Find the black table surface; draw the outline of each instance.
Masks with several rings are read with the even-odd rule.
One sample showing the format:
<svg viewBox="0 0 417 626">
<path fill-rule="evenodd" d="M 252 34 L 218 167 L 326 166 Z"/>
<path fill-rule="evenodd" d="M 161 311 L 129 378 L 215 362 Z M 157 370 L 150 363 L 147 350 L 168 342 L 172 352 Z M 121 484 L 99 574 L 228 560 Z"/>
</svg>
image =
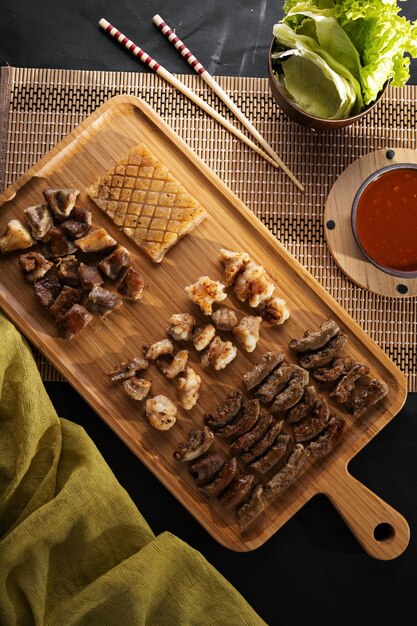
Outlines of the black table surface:
<svg viewBox="0 0 417 626">
<path fill-rule="evenodd" d="M 395 560 L 386 562 L 374 560 L 365 553 L 324 495 L 315 497 L 262 547 L 250 553 L 234 553 L 217 544 L 69 386 L 65 383 L 47 383 L 46 388 L 59 414 L 82 425 L 94 441 L 120 482 L 128 492 L 155 532 L 171 531 L 197 549 L 234 585 L 269 624 L 336 626 L 347 624 L 414 624 L 417 606 L 415 587 L 417 575 L 417 558 L 415 534 L 417 517 L 417 433 L 414 422 L 417 411 L 417 394 L 409 394 L 406 405 L 396 418 L 353 459 L 349 468 L 351 473 L 405 516 L 411 526 L 411 541 L 407 550 Z M 174 27 L 211 73 L 219 75 L 266 76 L 266 55 L 271 39 L 272 25 L 282 16 L 281 3 L 264 0 L 161 0 L 156 4 L 138 0 L 101 1 L 71 0 L 0 0 L 0 63 L 15 66 L 130 71 L 147 71 L 135 59 L 112 42 L 96 25 L 103 16 L 133 39 L 172 72 L 190 73 L 191 69 L 152 24 L 151 18 L 156 11 Z M 417 19 L 417 1 L 401 2 L 404 16 Z M 417 63 L 411 63 L 411 83 L 417 83 Z"/>
</svg>

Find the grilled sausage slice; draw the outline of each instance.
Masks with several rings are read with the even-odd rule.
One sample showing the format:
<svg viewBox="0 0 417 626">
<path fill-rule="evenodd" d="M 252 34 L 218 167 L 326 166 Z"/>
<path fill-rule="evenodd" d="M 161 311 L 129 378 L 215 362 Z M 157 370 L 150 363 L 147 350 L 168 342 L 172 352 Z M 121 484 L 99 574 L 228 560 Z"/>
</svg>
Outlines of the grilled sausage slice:
<svg viewBox="0 0 417 626">
<path fill-rule="evenodd" d="M 321 348 L 327 344 L 329 340 L 336 336 L 340 330 L 337 323 L 330 319 L 324 322 L 316 332 L 306 331 L 304 337 L 297 339 L 292 339 L 289 344 L 290 349 L 298 353 L 301 353 L 316 350 Z"/>
<path fill-rule="evenodd" d="M 186 441 L 179 443 L 177 449 L 173 455 L 176 460 L 182 462 L 195 460 L 204 454 L 211 446 L 214 440 L 214 434 L 205 426 L 203 426 L 203 430 L 191 430 L 189 433 Z"/>
<path fill-rule="evenodd" d="M 334 337 L 322 348 L 316 351 L 305 354 L 299 355 L 299 364 L 306 369 L 313 369 L 321 367 L 332 361 L 342 350 L 346 346 L 348 338 L 346 334 L 340 332 Z"/>
<path fill-rule="evenodd" d="M 265 497 L 267 500 L 272 501 L 282 494 L 290 485 L 294 483 L 301 471 L 307 459 L 307 455 L 303 445 L 299 443 L 295 445 L 295 446 L 286 464 L 266 483 L 264 491 Z"/>
<path fill-rule="evenodd" d="M 330 396 L 335 398 L 340 404 L 345 404 L 348 400 L 355 387 L 357 381 L 363 376 L 369 374 L 369 367 L 361 363 L 355 362 L 348 371 L 338 383 L 337 385 L 330 395 Z"/>
<path fill-rule="evenodd" d="M 348 357 L 337 357 L 331 362 L 330 367 L 317 368 L 312 371 L 312 375 L 315 380 L 319 382 L 328 383 L 335 382 L 348 371 L 352 363 L 351 359 Z"/>
<path fill-rule="evenodd" d="M 281 432 L 283 424 L 283 421 L 276 422 L 269 430 L 263 438 L 254 446 L 250 448 L 248 452 L 242 454 L 241 459 L 246 465 L 252 462 L 266 452 L 273 444 L 276 438 Z"/>
<path fill-rule="evenodd" d="M 240 506 L 237 510 L 238 521 L 241 531 L 242 531 L 249 527 L 253 522 L 264 510 L 263 491 L 263 486 L 259 484 L 254 488 L 248 501 Z"/>
<path fill-rule="evenodd" d="M 273 419 L 271 415 L 267 414 L 261 414 L 254 428 L 253 428 L 248 432 L 242 435 L 230 445 L 230 449 L 234 452 L 240 452 L 249 450 L 249 448 L 257 443 L 266 433 L 273 423 Z"/>
<path fill-rule="evenodd" d="M 280 367 L 271 373 L 263 384 L 257 390 L 254 395 L 263 403 L 271 402 L 274 398 L 284 387 L 292 377 L 294 372 L 294 366 L 286 364 L 282 364 Z"/>
<path fill-rule="evenodd" d="M 250 391 L 262 383 L 272 372 L 277 366 L 283 362 L 285 355 L 283 352 L 268 352 L 263 355 L 261 360 L 254 368 L 243 375 L 243 381 L 247 390 Z"/>
<path fill-rule="evenodd" d="M 348 410 L 355 418 L 361 416 L 372 406 L 387 395 L 388 391 L 388 387 L 384 381 L 377 379 L 371 379 L 364 389 L 360 393 L 360 394 L 349 402 Z"/>
<path fill-rule="evenodd" d="M 224 459 L 217 453 L 212 453 L 195 461 L 189 468 L 190 474 L 197 480 L 198 484 L 203 485 L 213 480 L 218 472 L 221 470 L 224 464 Z"/>
<path fill-rule="evenodd" d="M 198 489 L 206 499 L 211 500 L 219 496 L 232 482 L 235 478 L 237 473 L 237 462 L 235 456 L 232 459 L 226 462 L 216 476 L 213 481 L 203 486 L 199 486 Z"/>
<path fill-rule="evenodd" d="M 329 420 L 330 414 L 330 410 L 327 402 L 324 398 L 320 398 L 315 404 L 312 415 L 305 418 L 301 421 L 295 424 L 293 428 L 294 432 L 295 440 L 298 443 L 310 440 L 319 435 L 325 428 Z"/>
<path fill-rule="evenodd" d="M 296 405 L 289 410 L 285 418 L 288 423 L 297 423 L 308 415 L 312 410 L 317 400 L 317 392 L 314 386 L 308 386 L 305 390 L 301 399 Z"/>
<path fill-rule="evenodd" d="M 205 414 L 204 420 L 208 426 L 216 430 L 230 423 L 237 415 L 241 407 L 243 396 L 242 392 L 239 390 L 233 390 L 228 396 L 223 404 L 217 407 L 217 409 L 212 413 Z"/>
<path fill-rule="evenodd" d="M 251 464 L 250 465 L 250 469 L 254 469 L 263 474 L 267 472 L 280 462 L 284 460 L 292 446 L 291 438 L 290 435 L 283 434 L 277 437 L 273 446 L 262 456 Z"/>
<path fill-rule="evenodd" d="M 300 400 L 309 381 L 309 375 L 307 371 L 294 365 L 293 367 L 293 374 L 288 384 L 284 390 L 277 395 L 272 405 L 271 410 L 273 413 L 283 411 L 288 409 L 295 405 Z"/>
<path fill-rule="evenodd" d="M 317 439 L 308 444 L 306 448 L 307 455 L 310 457 L 323 457 L 329 454 L 334 449 L 341 439 L 344 431 L 345 424 L 345 420 L 339 417 L 333 416 L 330 420 L 327 427 Z"/>
<path fill-rule="evenodd" d="M 216 431 L 216 434 L 222 438 L 234 439 L 244 434 L 254 427 L 258 419 L 260 410 L 259 401 L 255 399 L 253 400 L 243 400 L 243 414 L 235 420 L 232 424 L 229 424 Z"/>
<path fill-rule="evenodd" d="M 253 487 L 255 480 L 254 474 L 248 473 L 236 478 L 222 494 L 218 498 L 220 503 L 227 508 L 230 509 L 234 508 L 240 505 L 248 496 Z"/>
</svg>

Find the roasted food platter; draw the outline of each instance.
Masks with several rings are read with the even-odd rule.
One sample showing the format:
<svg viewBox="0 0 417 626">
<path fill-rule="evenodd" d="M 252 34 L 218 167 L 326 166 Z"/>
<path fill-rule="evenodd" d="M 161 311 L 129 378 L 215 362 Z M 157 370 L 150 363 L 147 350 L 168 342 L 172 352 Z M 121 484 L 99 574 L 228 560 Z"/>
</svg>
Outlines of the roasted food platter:
<svg viewBox="0 0 417 626">
<path fill-rule="evenodd" d="M 406 398 L 406 385 L 402 373 L 366 334 L 226 186 L 144 102 L 132 96 L 116 96 L 99 108 L 0 197 L 0 232 L 4 232 L 8 221 L 21 218 L 26 207 L 37 205 L 44 189 L 75 188 L 80 189 L 79 202 L 92 213 L 95 226 L 103 229 L 130 253 L 133 268 L 145 278 L 145 288 L 141 302 L 126 302 L 109 316 L 95 318 L 78 334 L 69 340 L 59 336 L 54 322 L 36 301 L 24 278 L 14 255 L 1 255 L 0 260 L 0 306 L 27 337 L 55 366 L 124 442 L 220 544 L 237 551 L 253 550 L 263 544 L 313 496 L 320 493 L 328 496 L 367 552 L 376 558 L 389 559 L 399 555 L 407 546 L 409 539 L 408 525 L 403 517 L 349 474 L 348 463 L 400 410 Z M 255 522 L 242 532 L 233 513 L 216 500 L 206 501 L 198 490 L 187 465 L 176 460 L 173 454 L 192 428 L 202 429 L 204 415 L 223 402 L 231 391 L 242 385 L 243 375 L 254 367 L 268 351 L 281 350 L 290 364 L 298 362 L 288 343 L 309 329 L 318 328 L 328 319 L 334 320 L 347 338 L 346 352 L 351 359 L 365 364 L 388 388 L 388 394 L 365 414 L 358 417 L 344 415 L 346 425 L 343 438 L 329 456 L 312 460 L 300 476 L 279 498 L 268 504 Z M 198 352 L 189 349 L 189 362 L 202 379 L 199 401 L 190 411 L 179 409 L 175 426 L 166 431 L 153 429 L 146 419 L 143 404 L 134 401 L 123 390 L 122 386 L 111 382 L 108 374 L 122 362 L 142 352 L 142 347 L 166 338 L 167 320 L 175 313 L 186 312 L 196 316 L 200 323 L 207 323 L 183 290 L 203 275 L 218 281 L 223 278 L 219 254 L 221 248 L 248 252 L 252 260 L 264 266 L 290 311 L 290 317 L 280 326 L 262 325 L 259 342 L 252 353 L 238 348 L 237 357 L 221 372 L 202 365 Z M 198 227 L 169 250 L 161 263 L 155 264 L 134 240 L 91 200 L 86 191 L 130 150 L 141 143 L 146 144 L 159 161 L 166 164 L 184 188 L 197 200 L 208 216 Z M 175 398 L 175 385 L 154 368 L 152 372 L 152 393 Z M 227 304 L 243 314 L 249 314 L 249 307 L 228 290 Z M 216 436 L 215 447 L 229 460 L 232 456 L 228 443 Z M 375 539 L 375 528 L 387 523 L 390 531 L 383 541 Z M 327 397 L 334 414 L 340 414 L 340 407 Z"/>
</svg>

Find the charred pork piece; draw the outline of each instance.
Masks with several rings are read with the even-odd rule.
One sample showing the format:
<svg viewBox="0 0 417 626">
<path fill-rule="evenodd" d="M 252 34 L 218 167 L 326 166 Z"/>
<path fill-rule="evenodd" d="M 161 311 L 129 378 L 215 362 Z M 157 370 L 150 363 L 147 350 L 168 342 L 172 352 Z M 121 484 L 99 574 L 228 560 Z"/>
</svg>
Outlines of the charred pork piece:
<svg viewBox="0 0 417 626">
<path fill-rule="evenodd" d="M 203 426 L 203 430 L 191 430 L 186 441 L 179 443 L 177 449 L 173 455 L 176 460 L 182 462 L 193 461 L 197 459 L 209 450 L 214 441 L 214 434 L 205 426 Z"/>
<path fill-rule="evenodd" d="M 185 410 L 191 410 L 197 402 L 199 397 L 199 391 L 201 384 L 201 378 L 192 367 L 187 367 L 185 371 L 185 376 L 178 379 L 176 391 L 177 391 L 177 397 L 180 404 Z"/>
<path fill-rule="evenodd" d="M 301 471 L 307 459 L 306 451 L 303 445 L 298 443 L 294 447 L 286 464 L 266 483 L 264 493 L 267 500 L 272 501 L 282 494 L 290 485 L 294 483 Z"/>
<path fill-rule="evenodd" d="M 294 425 L 293 430 L 296 443 L 299 443 L 311 440 L 320 434 L 326 427 L 330 417 L 330 410 L 326 400 L 324 398 L 320 398 L 316 403 L 314 407 L 313 413 Z"/>
<path fill-rule="evenodd" d="M 232 330 L 234 336 L 246 351 L 250 353 L 255 350 L 259 337 L 260 326 L 263 319 L 259 316 L 253 316 L 249 315 L 242 318 L 240 321 Z"/>
<path fill-rule="evenodd" d="M 276 286 L 268 279 L 265 269 L 253 262 L 249 262 L 244 269 L 238 276 L 234 284 L 234 290 L 238 299 L 243 302 L 248 301 L 249 307 L 258 307 L 264 301 L 270 299 Z"/>
<path fill-rule="evenodd" d="M 64 221 L 70 214 L 74 206 L 76 199 L 80 192 L 76 189 L 44 189 L 43 194 L 45 199 L 48 204 L 49 208 L 57 221 Z"/>
<path fill-rule="evenodd" d="M 191 341 L 194 328 L 196 324 L 196 321 L 194 317 L 188 313 L 178 313 L 174 314 L 170 317 L 166 331 L 174 340 L 179 341 Z"/>
<path fill-rule="evenodd" d="M 300 339 L 292 339 L 289 344 L 290 349 L 299 353 L 308 352 L 322 348 L 334 337 L 339 333 L 339 327 L 333 320 L 329 319 L 324 322 L 316 332 L 306 331 L 305 335 Z"/>
<path fill-rule="evenodd" d="M 237 349 L 231 341 L 223 341 L 216 335 L 203 355 L 202 354 L 201 361 L 204 367 L 212 366 L 214 370 L 219 371 L 223 369 L 235 359 L 237 355 Z"/>
<path fill-rule="evenodd" d="M 118 245 L 115 250 L 101 260 L 99 266 L 103 274 L 112 280 L 116 280 L 122 272 L 130 266 L 131 262 L 131 257 L 129 251 L 125 247 Z"/>
<path fill-rule="evenodd" d="M 220 302 L 227 298 L 227 295 L 224 290 L 225 289 L 225 285 L 218 281 L 213 281 L 207 276 L 201 276 L 195 283 L 185 287 L 185 291 L 189 299 L 200 307 L 201 311 L 206 315 L 211 315 L 214 302 Z"/>
<path fill-rule="evenodd" d="M 50 308 L 58 296 L 62 288 L 59 280 L 57 276 L 53 274 L 51 274 L 41 279 L 34 283 L 33 288 L 36 295 L 41 305 L 47 308 Z"/>
<path fill-rule="evenodd" d="M 225 463 L 216 476 L 213 481 L 203 486 L 199 486 L 198 489 L 207 500 L 211 500 L 219 496 L 232 482 L 235 478 L 238 470 L 236 458 L 234 457 Z"/>
<path fill-rule="evenodd" d="M 280 392 L 276 397 L 271 407 L 271 411 L 274 413 L 286 410 L 294 406 L 302 398 L 305 389 L 309 381 L 309 375 L 307 371 L 294 365 L 293 368 L 293 374 L 288 384 L 283 391 Z"/>
<path fill-rule="evenodd" d="M 13 219 L 8 222 L 7 227 L 6 234 L 0 238 L 0 252 L 4 254 L 12 251 L 21 250 L 31 247 L 34 243 L 34 242 L 28 230 L 22 225 L 20 221 L 16 219 Z"/>
<path fill-rule="evenodd" d="M 157 359 L 157 365 L 161 371 L 168 379 L 172 379 L 185 370 L 188 359 L 188 350 L 181 350 L 174 355 L 170 355 Z"/>
<path fill-rule="evenodd" d="M 217 407 L 217 409 L 212 413 L 204 414 L 204 420 L 208 426 L 216 430 L 229 424 L 237 415 L 241 408 L 243 396 L 242 392 L 237 389 L 230 393 L 223 404 Z"/>
<path fill-rule="evenodd" d="M 53 219 L 46 203 L 30 207 L 24 210 L 25 215 L 30 228 L 33 239 L 41 241 L 53 224 Z"/>
<path fill-rule="evenodd" d="M 117 241 L 110 236 L 104 228 L 100 228 L 76 240 L 75 239 L 75 244 L 81 251 L 86 253 L 95 252 L 103 252 L 112 249 L 117 245 Z"/>
<path fill-rule="evenodd" d="M 331 339 L 324 347 L 316 351 L 299 355 L 299 364 L 304 368 L 309 370 L 321 367 L 332 361 L 343 349 L 346 346 L 348 339 L 346 334 L 339 332 L 336 336 Z"/>
<path fill-rule="evenodd" d="M 243 381 L 247 390 L 250 391 L 255 388 L 263 382 L 267 376 L 269 376 L 276 367 L 284 361 L 286 355 L 282 352 L 268 352 L 263 355 L 261 360 L 254 368 L 243 375 Z"/>
<path fill-rule="evenodd" d="M 337 385 L 330 395 L 330 396 L 335 398 L 340 404 L 345 404 L 349 399 L 355 387 L 358 380 L 369 373 L 369 366 L 357 362 L 352 365 L 348 371 L 338 383 Z"/>
<path fill-rule="evenodd" d="M 326 428 L 318 438 L 307 445 L 306 450 L 308 457 L 323 457 L 329 454 L 334 449 L 341 439 L 344 431 L 345 421 L 339 417 L 333 416 L 328 423 Z"/>
<path fill-rule="evenodd" d="M 131 267 L 129 267 L 125 272 L 118 287 L 118 292 L 122 295 L 126 297 L 131 300 L 138 300 L 142 298 L 143 292 L 145 286 L 145 282 L 143 277 L 141 274 Z"/>
<path fill-rule="evenodd" d="M 250 258 L 248 254 L 244 252 L 235 252 L 224 249 L 220 249 L 220 255 L 224 268 L 223 279 L 226 286 L 232 286 L 238 273 L 242 271 L 249 262 Z"/>
<path fill-rule="evenodd" d="M 86 306 L 89 311 L 104 316 L 117 309 L 122 305 L 122 301 L 119 296 L 115 293 L 96 285 L 89 293 Z"/>
<path fill-rule="evenodd" d="M 257 484 L 254 488 L 247 502 L 241 505 L 236 511 L 238 519 L 239 526 L 242 532 L 249 527 L 264 510 L 263 488 L 262 484 Z"/>
<path fill-rule="evenodd" d="M 82 288 L 86 290 L 89 290 L 104 283 L 104 280 L 100 272 L 96 266 L 88 265 L 81 262 L 79 265 L 78 270 L 80 280 Z"/>
<path fill-rule="evenodd" d="M 263 302 L 257 307 L 256 311 L 262 318 L 264 320 L 268 322 L 272 325 L 280 325 L 284 323 L 289 317 L 290 313 L 286 305 L 286 301 L 278 297 L 270 298 L 270 299 Z"/>
<path fill-rule="evenodd" d="M 53 304 L 49 307 L 49 311 L 54 318 L 58 319 L 66 315 L 66 314 L 74 304 L 80 304 L 83 297 L 83 290 L 75 288 L 65 285 L 60 292 Z"/>
<path fill-rule="evenodd" d="M 192 339 L 195 349 L 200 352 L 206 348 L 211 342 L 215 338 L 216 330 L 214 326 L 210 324 L 202 326 L 195 327 L 192 333 Z"/>
<path fill-rule="evenodd" d="M 243 452 L 248 450 L 258 442 L 266 433 L 271 426 L 273 422 L 271 415 L 267 414 L 261 414 L 255 426 L 248 432 L 242 435 L 231 444 L 230 447 L 231 451 L 236 452 Z"/>
<path fill-rule="evenodd" d="M 68 285 L 72 287 L 77 287 L 80 282 L 80 278 L 78 269 L 79 267 L 79 262 L 74 255 L 68 255 L 68 256 L 56 259 L 55 263 L 58 269 L 58 275 L 62 283 Z"/>
<path fill-rule="evenodd" d="M 241 416 L 236 418 L 234 422 L 223 427 L 217 430 L 216 433 L 219 437 L 223 438 L 234 439 L 244 434 L 254 427 L 258 419 L 260 410 L 259 401 L 257 400 L 248 400 L 244 399 L 242 405 L 243 410 Z"/>
<path fill-rule="evenodd" d="M 263 474 L 267 472 L 279 463 L 280 463 L 285 459 L 289 452 L 292 444 L 290 435 L 281 434 L 277 437 L 273 446 L 262 456 L 249 465 L 250 469 L 254 469 Z"/>
<path fill-rule="evenodd" d="M 164 431 L 170 429 L 175 424 L 177 409 L 174 403 L 164 395 L 158 395 L 146 400 L 145 411 L 146 417 L 151 426 L 157 430 Z"/>
<path fill-rule="evenodd" d="M 204 485 L 212 481 L 220 470 L 221 470 L 224 464 L 224 459 L 217 453 L 212 453 L 195 461 L 189 468 L 190 473 L 199 485 Z"/>
<path fill-rule="evenodd" d="M 61 228 L 66 237 L 72 240 L 77 239 L 85 235 L 91 227 L 92 221 L 92 212 L 82 207 L 74 207 L 71 212 L 69 218 L 61 223 Z"/>
<path fill-rule="evenodd" d="M 349 402 L 348 407 L 349 412 L 355 417 L 361 417 L 368 409 L 386 396 L 388 392 L 388 387 L 384 381 L 377 379 L 371 379 L 369 382 L 358 395 Z"/>
<path fill-rule="evenodd" d="M 236 314 L 234 310 L 228 307 L 224 306 L 219 308 L 215 310 L 211 317 L 214 324 L 217 329 L 225 331 L 229 331 L 233 329 L 238 323 L 238 319 Z"/>
<path fill-rule="evenodd" d="M 65 315 L 58 320 L 57 325 L 60 336 L 65 339 L 70 339 L 84 328 L 92 319 L 92 315 L 82 306 L 78 304 L 74 304 Z"/>
<path fill-rule="evenodd" d="M 283 426 L 283 421 L 275 422 L 271 428 L 267 432 L 262 439 L 259 440 L 257 444 L 250 448 L 249 451 L 241 455 L 242 461 L 247 465 L 251 463 L 256 459 L 264 454 L 274 443 L 276 439 L 280 434 Z"/>
<path fill-rule="evenodd" d="M 312 373 L 313 378 L 318 382 L 329 383 L 337 381 L 338 379 L 346 373 L 352 364 L 351 358 L 347 357 L 336 357 L 331 363 L 329 367 L 318 368 L 313 370 Z"/>
<path fill-rule="evenodd" d="M 305 390 L 301 399 L 297 404 L 290 409 L 286 416 L 285 420 L 289 423 L 296 423 L 304 418 L 312 411 L 315 404 L 317 400 L 317 392 L 314 386 L 308 386 Z"/>
<path fill-rule="evenodd" d="M 135 376 L 123 381 L 122 385 L 126 393 L 132 398 L 137 401 L 140 401 L 146 398 L 150 391 L 152 384 L 152 382 L 146 379 L 140 378 L 136 376 Z"/>
<path fill-rule="evenodd" d="M 219 502 L 228 509 L 233 509 L 243 503 L 247 498 L 252 490 L 255 480 L 255 475 L 248 473 L 235 478 L 234 480 L 224 492 L 218 498 Z"/>
<path fill-rule="evenodd" d="M 35 252 L 27 252 L 19 255 L 19 265 L 25 277 L 29 282 L 33 283 L 44 277 L 47 272 L 53 267 L 53 263 L 45 258 L 42 254 Z"/>
<path fill-rule="evenodd" d="M 65 238 L 60 229 L 55 226 L 51 226 L 42 241 L 42 250 L 45 257 L 50 259 L 54 259 L 56 258 L 74 254 L 76 249 L 72 242 Z"/>
<path fill-rule="evenodd" d="M 257 390 L 254 395 L 263 403 L 270 403 L 291 379 L 294 373 L 294 366 L 286 364 L 283 364 L 270 374 L 264 383 Z"/>
<path fill-rule="evenodd" d="M 168 339 L 164 339 L 154 343 L 151 345 L 146 344 L 143 348 L 146 358 L 152 361 L 163 355 L 173 354 L 174 348 L 172 341 Z"/>
<path fill-rule="evenodd" d="M 137 372 L 147 369 L 149 365 L 149 361 L 143 356 L 136 356 L 127 361 L 120 364 L 111 372 L 108 375 L 111 380 L 115 382 L 121 380 L 125 380 L 131 378 L 136 375 Z"/>
</svg>

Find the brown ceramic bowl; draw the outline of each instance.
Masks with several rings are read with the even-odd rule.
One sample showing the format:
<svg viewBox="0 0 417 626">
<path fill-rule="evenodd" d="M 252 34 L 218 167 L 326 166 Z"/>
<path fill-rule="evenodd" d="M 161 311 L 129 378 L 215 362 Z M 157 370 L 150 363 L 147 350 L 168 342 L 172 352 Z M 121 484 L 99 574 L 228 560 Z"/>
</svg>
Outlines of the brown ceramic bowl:
<svg viewBox="0 0 417 626">
<path fill-rule="evenodd" d="M 304 126 L 321 130 L 330 130 L 348 126 L 358 121 L 368 114 L 380 101 L 384 95 L 388 86 L 388 81 L 375 101 L 358 114 L 345 119 L 335 120 L 316 117 L 308 114 L 295 105 L 286 95 L 283 91 L 273 71 L 272 64 L 272 54 L 275 48 L 275 38 L 273 38 L 269 51 L 268 58 L 268 76 L 270 89 L 275 100 L 284 113 L 296 122 Z"/>
</svg>

